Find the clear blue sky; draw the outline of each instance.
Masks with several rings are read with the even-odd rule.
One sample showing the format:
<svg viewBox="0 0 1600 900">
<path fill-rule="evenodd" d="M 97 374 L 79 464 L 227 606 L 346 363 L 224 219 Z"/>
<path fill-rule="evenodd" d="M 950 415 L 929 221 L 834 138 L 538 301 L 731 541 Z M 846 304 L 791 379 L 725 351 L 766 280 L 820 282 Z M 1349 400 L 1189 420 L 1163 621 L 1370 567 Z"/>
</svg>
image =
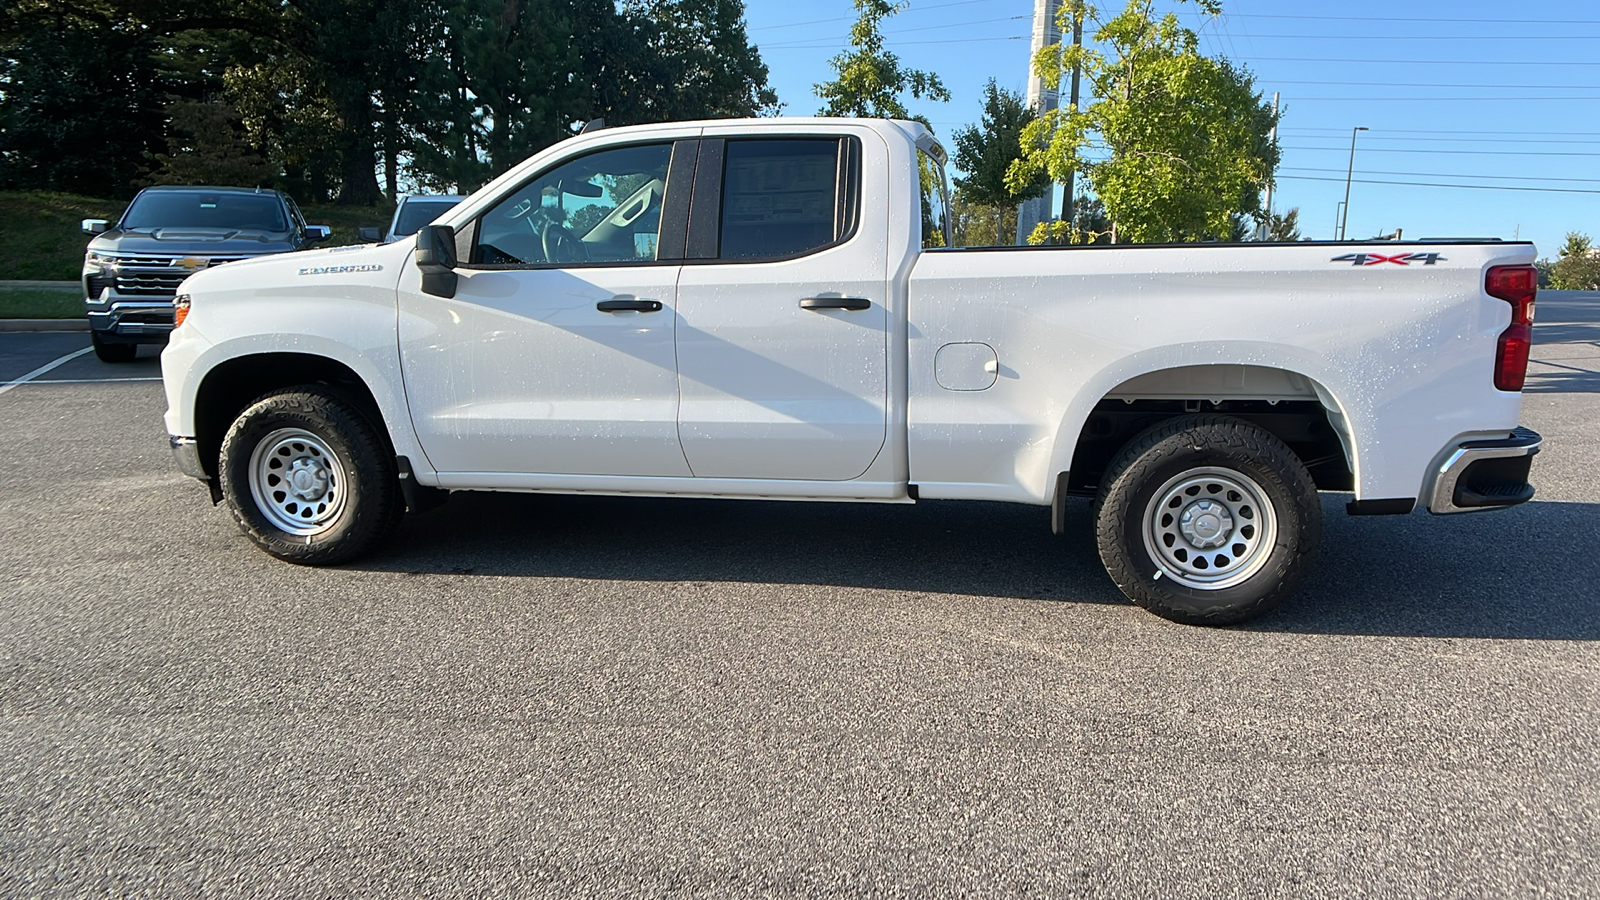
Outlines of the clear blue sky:
<svg viewBox="0 0 1600 900">
<path fill-rule="evenodd" d="M 1213 21 L 1187 4 L 1159 2 L 1201 35 L 1203 52 L 1244 63 L 1267 98 L 1279 91 L 1284 110 L 1279 136 L 1283 154 L 1273 208 L 1299 207 L 1302 232 L 1310 238 L 1332 239 L 1337 205 L 1343 196 L 1353 126 L 1369 128 L 1358 136 L 1347 234 L 1360 239 L 1402 228 L 1406 238 L 1454 236 L 1532 239 L 1543 256 L 1555 256 L 1566 232 L 1579 229 L 1600 240 L 1600 4 L 1590 0 L 1536 0 L 1515 4 L 1477 0 L 1318 4 L 1297 0 L 1223 0 L 1224 16 Z M 980 116 L 982 86 L 991 76 L 1002 86 L 1022 93 L 1026 81 L 1033 0 L 915 0 L 885 25 L 889 47 L 907 66 L 937 71 L 954 97 L 948 104 L 912 103 L 945 136 Z M 851 0 L 747 0 L 748 23 L 787 114 L 813 115 L 821 105 L 811 86 L 832 76 L 828 62 L 843 46 L 855 14 Z M 1122 0 L 1103 0 L 1102 7 L 1120 9 Z"/>
</svg>

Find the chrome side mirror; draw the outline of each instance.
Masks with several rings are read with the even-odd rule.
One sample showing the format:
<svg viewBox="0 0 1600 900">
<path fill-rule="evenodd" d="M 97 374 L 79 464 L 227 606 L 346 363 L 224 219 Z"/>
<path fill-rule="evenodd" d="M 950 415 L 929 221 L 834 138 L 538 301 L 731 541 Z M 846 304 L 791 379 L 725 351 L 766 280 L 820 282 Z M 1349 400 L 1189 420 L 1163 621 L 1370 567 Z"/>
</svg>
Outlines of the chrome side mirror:
<svg viewBox="0 0 1600 900">
<path fill-rule="evenodd" d="M 102 219 L 84 219 L 81 223 L 81 229 L 85 234 L 94 235 L 103 233 L 109 229 L 109 221 Z"/>
<path fill-rule="evenodd" d="M 327 240 L 331 235 L 331 227 L 326 225 L 306 225 L 305 232 L 309 241 L 316 242 Z"/>
</svg>

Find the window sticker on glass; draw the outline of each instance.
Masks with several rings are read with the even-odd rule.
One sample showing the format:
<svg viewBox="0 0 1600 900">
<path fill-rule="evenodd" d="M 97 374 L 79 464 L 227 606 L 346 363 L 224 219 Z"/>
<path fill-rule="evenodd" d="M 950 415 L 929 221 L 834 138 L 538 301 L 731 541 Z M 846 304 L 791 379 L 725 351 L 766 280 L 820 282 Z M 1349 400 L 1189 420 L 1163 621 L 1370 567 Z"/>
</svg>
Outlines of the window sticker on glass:
<svg viewBox="0 0 1600 900">
<path fill-rule="evenodd" d="M 835 139 L 729 141 L 725 154 L 720 252 L 723 258 L 766 258 L 798 255 L 828 245 L 837 239 L 836 213 L 839 141 Z"/>
</svg>

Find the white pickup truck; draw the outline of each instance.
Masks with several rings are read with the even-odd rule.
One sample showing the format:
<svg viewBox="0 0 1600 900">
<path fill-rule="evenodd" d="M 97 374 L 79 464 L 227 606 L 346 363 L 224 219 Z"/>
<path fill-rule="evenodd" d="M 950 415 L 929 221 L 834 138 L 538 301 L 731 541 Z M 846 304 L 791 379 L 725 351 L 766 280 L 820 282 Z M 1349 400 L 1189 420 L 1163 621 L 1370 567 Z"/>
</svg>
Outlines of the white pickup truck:
<svg viewBox="0 0 1600 900">
<path fill-rule="evenodd" d="M 1113 580 L 1135 603 L 1172 620 L 1220 625 L 1260 614 L 1289 593 L 1317 554 L 1322 490 L 1351 491 L 1350 514 L 1451 513 L 1508 506 L 1530 499 L 1529 470 L 1540 436 L 1518 426 L 1536 283 L 1531 244 L 1490 242 L 1341 243 L 946 249 L 944 151 L 917 123 L 850 119 L 756 119 L 592 130 L 545 150 L 474 194 L 410 243 L 301 252 L 200 271 L 183 283 L 178 326 L 162 359 L 172 446 L 181 470 L 206 482 L 252 540 L 272 555 L 304 565 L 344 562 L 382 542 L 406 509 L 424 509 L 454 489 L 900 503 L 943 498 L 1050 505 L 1058 532 L 1069 496 L 1093 497 L 1098 549 Z"/>
</svg>

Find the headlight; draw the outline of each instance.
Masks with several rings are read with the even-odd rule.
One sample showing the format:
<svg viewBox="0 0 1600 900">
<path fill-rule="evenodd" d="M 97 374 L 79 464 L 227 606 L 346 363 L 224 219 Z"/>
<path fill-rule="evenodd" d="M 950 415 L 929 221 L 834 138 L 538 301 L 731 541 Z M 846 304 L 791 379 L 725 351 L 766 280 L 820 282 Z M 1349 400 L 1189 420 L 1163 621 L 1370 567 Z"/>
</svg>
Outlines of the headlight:
<svg viewBox="0 0 1600 900">
<path fill-rule="evenodd" d="M 174 300 L 174 330 L 184 323 L 190 310 L 191 300 L 190 294 L 177 294 Z"/>
<path fill-rule="evenodd" d="M 85 263 L 86 267 L 98 267 L 104 269 L 112 269 L 116 267 L 117 263 L 115 256 L 94 251 L 88 251 L 86 254 Z"/>
</svg>

